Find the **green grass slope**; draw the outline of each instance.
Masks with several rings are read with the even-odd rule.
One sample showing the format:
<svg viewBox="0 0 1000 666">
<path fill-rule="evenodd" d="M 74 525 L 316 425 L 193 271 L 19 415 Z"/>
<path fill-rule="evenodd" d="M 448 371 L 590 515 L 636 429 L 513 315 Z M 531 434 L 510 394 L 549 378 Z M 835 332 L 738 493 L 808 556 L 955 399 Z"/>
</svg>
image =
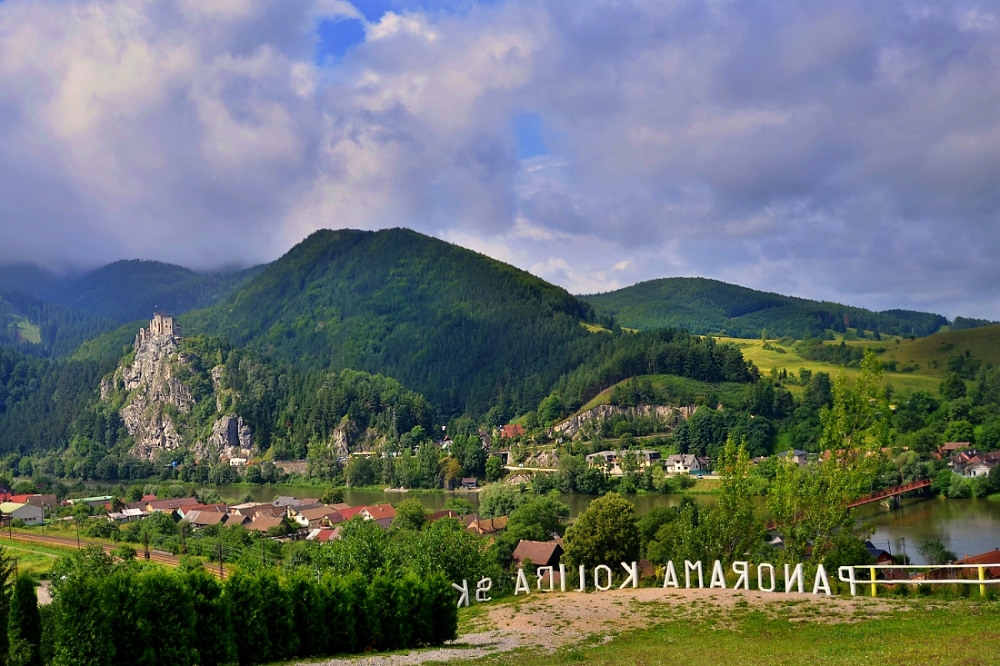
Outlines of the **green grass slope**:
<svg viewBox="0 0 1000 666">
<path fill-rule="evenodd" d="M 346 230 L 315 232 L 222 303 L 181 317 L 185 332 L 227 336 L 236 345 L 249 345 L 277 359 L 304 367 L 351 368 L 388 375 L 423 393 L 442 413 L 481 413 L 501 400 L 516 408 L 534 408 L 560 376 L 578 365 L 606 336 L 589 332 L 579 323 L 593 319 L 592 309 L 569 293 L 530 274 L 460 247 L 403 228 L 373 232 Z"/>
<path fill-rule="evenodd" d="M 954 366 L 954 360 L 950 366 L 949 361 L 957 356 L 965 356 L 967 352 L 973 359 L 983 363 L 992 363 L 1000 366 L 1000 324 L 971 329 L 943 332 L 916 340 L 904 340 L 899 344 L 890 344 L 884 358 L 896 360 L 899 367 L 911 367 L 921 374 L 940 376 L 948 374 Z"/>
<path fill-rule="evenodd" d="M 870 331 L 878 330 L 881 334 L 926 336 L 948 324 L 948 320 L 940 315 L 900 310 L 877 312 L 834 303 L 816 301 L 768 293 L 705 278 L 665 278 L 641 283 L 612 292 L 580 297 L 592 305 L 599 315 L 612 315 L 621 326 L 640 330 L 667 327 L 685 328 L 696 334 L 718 333 L 740 338 L 757 338 L 765 328 L 770 337 L 792 336 L 799 339 L 824 336 L 828 330 L 842 330 L 846 327 L 858 327 Z"/>
<path fill-rule="evenodd" d="M 60 357 L 72 353 L 83 341 L 97 337 L 114 328 L 115 322 L 109 319 L 52 304 L 19 292 L 0 292 L 0 346 L 15 347 L 30 355 L 44 357 Z"/>
</svg>

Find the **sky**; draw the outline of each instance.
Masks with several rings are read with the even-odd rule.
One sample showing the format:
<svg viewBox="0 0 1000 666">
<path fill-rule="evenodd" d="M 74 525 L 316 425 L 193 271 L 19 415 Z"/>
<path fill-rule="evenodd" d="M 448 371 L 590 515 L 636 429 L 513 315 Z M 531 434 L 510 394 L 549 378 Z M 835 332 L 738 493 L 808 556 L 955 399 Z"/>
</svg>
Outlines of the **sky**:
<svg viewBox="0 0 1000 666">
<path fill-rule="evenodd" d="M 754 0 L 368 0 L 0 0 L 0 263 L 33 262 L 57 271 L 82 270 L 125 258 L 159 259 L 202 270 L 272 261 L 317 228 L 412 228 L 509 262 L 577 293 L 603 292 L 661 276 L 705 276 L 761 289 L 879 309 L 908 308 L 1000 320 L 1000 6 L 990 2 Z"/>
</svg>

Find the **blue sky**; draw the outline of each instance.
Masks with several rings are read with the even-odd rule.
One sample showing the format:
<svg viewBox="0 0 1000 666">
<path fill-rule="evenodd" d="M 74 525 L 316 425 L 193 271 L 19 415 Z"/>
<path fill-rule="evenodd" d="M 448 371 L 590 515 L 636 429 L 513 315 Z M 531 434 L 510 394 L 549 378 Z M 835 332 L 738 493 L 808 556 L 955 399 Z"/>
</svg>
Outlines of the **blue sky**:
<svg viewBox="0 0 1000 666">
<path fill-rule="evenodd" d="M 701 275 L 768 290 L 877 308 L 909 308 L 1000 319 L 1000 218 L 1000 16 L 994 3 L 961 1 L 595 0 L 355 2 L 340 0 L 164 0 L 136 5 L 95 0 L 1 0 L 0 22 L 0 263 L 29 259 L 51 268 L 77 271 L 122 258 L 154 258 L 203 269 L 273 260 L 317 227 L 411 227 L 507 261 L 580 293 L 609 290 L 657 276 Z"/>
</svg>

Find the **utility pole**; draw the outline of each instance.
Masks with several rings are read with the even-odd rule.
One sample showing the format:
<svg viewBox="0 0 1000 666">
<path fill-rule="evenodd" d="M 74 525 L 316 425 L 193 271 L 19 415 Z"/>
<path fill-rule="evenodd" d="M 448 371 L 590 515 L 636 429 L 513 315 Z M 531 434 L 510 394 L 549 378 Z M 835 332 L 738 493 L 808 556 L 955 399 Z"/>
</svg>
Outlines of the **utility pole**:
<svg viewBox="0 0 1000 666">
<path fill-rule="evenodd" d="M 223 559 L 223 553 L 221 544 L 217 544 L 217 548 L 219 568 L 219 574 L 220 580 L 224 578 Z"/>
<path fill-rule="evenodd" d="M 80 536 L 79 531 L 79 523 L 78 519 L 75 519 L 74 522 L 76 529 L 76 533 L 78 545 L 78 550 L 82 549 L 81 548 Z"/>
<path fill-rule="evenodd" d="M 265 546 L 266 547 L 265 539 L 263 538 L 261 539 L 262 557 L 262 563 L 266 568 L 267 562 Z"/>
<path fill-rule="evenodd" d="M 149 536 L 148 531 L 144 531 L 143 537 L 144 545 L 144 557 L 147 562 L 150 558 L 149 545 Z"/>
</svg>

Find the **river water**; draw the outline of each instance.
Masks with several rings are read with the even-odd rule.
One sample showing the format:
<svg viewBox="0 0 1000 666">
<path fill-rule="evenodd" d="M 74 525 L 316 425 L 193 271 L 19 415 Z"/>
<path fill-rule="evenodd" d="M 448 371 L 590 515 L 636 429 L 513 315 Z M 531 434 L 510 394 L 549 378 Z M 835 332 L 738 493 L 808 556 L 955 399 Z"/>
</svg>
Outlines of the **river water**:
<svg viewBox="0 0 1000 666">
<path fill-rule="evenodd" d="M 1000 502 L 983 499 L 951 500 L 939 498 L 905 500 L 900 508 L 890 510 L 879 504 L 872 504 L 860 508 L 857 513 L 859 527 L 875 529 L 871 539 L 876 546 L 896 554 L 905 552 L 916 565 L 926 563 L 916 550 L 926 540 L 937 539 L 960 557 L 986 552 L 1000 547 Z M 344 501 L 353 506 L 386 502 L 397 504 L 405 498 L 415 497 L 431 510 L 442 509 L 450 497 L 460 497 L 478 507 L 478 494 L 474 492 L 401 493 L 366 490 L 344 490 Z M 276 487 L 218 486 L 219 493 L 228 500 L 235 500 L 250 491 L 256 501 L 270 501 L 280 495 L 303 498 L 321 496 L 323 489 L 315 487 Z M 677 506 L 685 495 L 646 494 L 629 497 L 640 516 L 659 506 Z M 558 496 L 559 500 L 569 505 L 571 517 L 577 517 L 595 497 L 575 494 Z M 716 501 L 713 495 L 692 495 L 697 501 L 709 503 Z"/>
</svg>

